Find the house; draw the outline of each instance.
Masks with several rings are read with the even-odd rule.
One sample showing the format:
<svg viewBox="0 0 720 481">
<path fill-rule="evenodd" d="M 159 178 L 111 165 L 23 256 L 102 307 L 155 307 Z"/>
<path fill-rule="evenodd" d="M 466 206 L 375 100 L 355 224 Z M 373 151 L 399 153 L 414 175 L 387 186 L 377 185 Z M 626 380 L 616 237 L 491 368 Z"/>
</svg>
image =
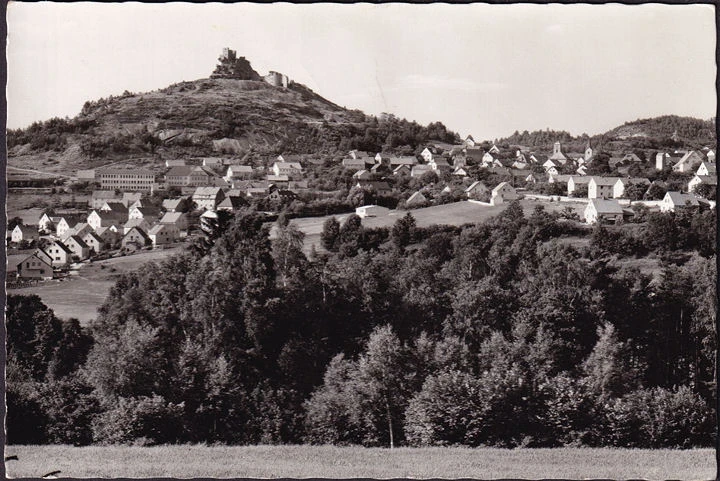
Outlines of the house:
<svg viewBox="0 0 720 481">
<path fill-rule="evenodd" d="M 373 174 L 382 175 L 391 173 L 389 167 L 382 163 L 376 163 L 371 167 L 370 172 Z"/>
<path fill-rule="evenodd" d="M 87 223 L 82 222 L 77 224 L 71 229 L 68 231 L 67 236 L 75 235 L 78 236 L 83 237 L 86 233 L 94 231 L 92 227 Z"/>
<path fill-rule="evenodd" d="M 582 161 L 583 159 L 583 163 L 591 163 L 594 156 L 594 152 L 593 149 L 589 140 L 588 141 L 585 151 L 584 150 Z"/>
<path fill-rule="evenodd" d="M 480 200 L 485 201 L 489 200 L 490 193 L 490 189 L 484 184 L 480 181 L 474 181 L 470 186 L 465 189 L 465 193 L 469 199 Z"/>
<path fill-rule="evenodd" d="M 122 234 L 116 226 L 111 226 L 109 227 L 102 227 L 96 230 L 95 233 L 98 236 L 107 244 L 113 244 L 122 238 Z"/>
<path fill-rule="evenodd" d="M 120 225 L 124 223 L 128 217 L 127 215 L 123 215 L 108 211 L 93 210 L 87 217 L 87 223 L 96 231 L 101 227 L 108 227 L 112 225 Z M 65 237 L 58 233 L 58 237 L 63 238 Z"/>
<path fill-rule="evenodd" d="M 557 167 L 556 163 L 553 160 L 549 159 L 542 164 L 542 167 L 545 169 L 546 173 L 550 173 L 549 170 L 554 169 L 557 173 Z M 558 174 L 554 174 L 552 175 L 556 175 Z"/>
<path fill-rule="evenodd" d="M 237 196 L 231 196 L 227 195 L 217 206 L 216 209 L 218 211 L 224 210 L 232 212 L 236 211 L 248 205 L 248 202 L 243 197 Z"/>
<path fill-rule="evenodd" d="M 514 160 L 511 166 L 511 167 L 515 169 L 522 170 L 527 168 L 529 164 L 526 162 L 518 160 Z"/>
<path fill-rule="evenodd" d="M 601 198 L 602 199 L 612 198 L 615 184 L 620 179 L 617 177 L 604 177 L 592 176 L 588 184 L 588 198 L 593 199 Z"/>
<path fill-rule="evenodd" d="M 576 174 L 577 174 L 581 176 L 587 176 L 587 168 L 584 166 L 586 165 L 580 165 L 576 170 Z"/>
<path fill-rule="evenodd" d="M 192 198 L 198 209 L 205 210 L 214 210 L 218 203 L 219 203 L 225 198 L 224 192 L 218 187 L 197 187 Z"/>
<path fill-rule="evenodd" d="M 700 185 L 709 185 L 714 187 L 717 186 L 717 175 L 695 175 L 688 183 L 688 192 L 694 192 L 696 188 Z"/>
<path fill-rule="evenodd" d="M 706 152 L 706 154 L 707 160 L 710 162 L 715 162 L 716 153 L 711 149 Z"/>
<path fill-rule="evenodd" d="M 83 242 L 90 248 L 90 254 L 98 254 L 104 251 L 106 245 L 106 241 L 95 232 L 87 232 L 82 238 Z"/>
<path fill-rule="evenodd" d="M 406 165 L 411 167 L 419 163 L 416 158 L 411 156 L 402 156 L 400 157 L 390 157 L 390 163 L 391 169 L 401 165 Z"/>
<path fill-rule="evenodd" d="M 362 159 L 347 158 L 342 160 L 342 166 L 346 169 L 358 170 L 365 169 L 366 165 L 365 161 Z"/>
<path fill-rule="evenodd" d="M 122 202 L 128 209 L 134 205 L 138 205 L 141 201 L 143 194 L 142 192 L 122 192 Z"/>
<path fill-rule="evenodd" d="M 151 224 L 146 219 L 140 218 L 134 218 L 128 220 L 123 226 L 122 234 L 126 234 L 134 228 L 136 227 L 141 228 L 143 232 L 147 233 L 150 228 Z"/>
<path fill-rule="evenodd" d="M 716 167 L 716 163 L 708 161 L 703 161 L 698 168 L 695 175 L 702 176 L 717 176 Z"/>
<path fill-rule="evenodd" d="M 393 175 L 401 176 L 404 175 L 411 175 L 411 167 L 407 165 L 399 165 L 393 169 Z"/>
<path fill-rule="evenodd" d="M 697 197 L 693 194 L 688 194 L 672 191 L 668 191 L 661 202 L 660 207 L 661 212 L 673 212 L 677 209 L 686 208 L 695 208 L 699 207 L 699 202 Z"/>
<path fill-rule="evenodd" d="M 426 205 L 428 202 L 427 198 L 419 191 L 412 194 L 405 202 L 405 207 L 414 207 Z"/>
<path fill-rule="evenodd" d="M 651 183 L 649 179 L 645 178 L 640 178 L 637 177 L 633 178 L 619 178 L 613 187 L 613 198 L 623 198 L 625 195 L 625 189 L 629 184 L 636 185 L 643 185 L 649 187 Z"/>
<path fill-rule="evenodd" d="M 439 156 L 435 156 L 428 164 L 433 170 L 438 171 L 449 171 L 452 167 L 445 158 Z"/>
<path fill-rule="evenodd" d="M 83 240 L 81 236 L 72 235 L 65 239 L 63 242 L 68 249 L 72 252 L 72 257 L 76 257 L 81 260 L 87 259 L 90 255 L 90 248 Z"/>
<path fill-rule="evenodd" d="M 302 165 L 298 162 L 284 162 L 276 161 L 271 168 L 271 169 L 275 176 L 285 175 L 289 177 L 302 177 Z"/>
<path fill-rule="evenodd" d="M 136 249 L 141 248 L 152 243 L 152 241 L 144 230 L 138 227 L 134 227 L 125 234 L 121 240 L 121 247 L 127 249 Z"/>
<path fill-rule="evenodd" d="M 41 232 L 55 232 L 57 224 L 61 219 L 61 217 L 55 216 L 49 216 L 47 213 L 43 213 L 38 222 L 38 230 Z"/>
<path fill-rule="evenodd" d="M 55 241 L 43 250 L 52 258 L 51 263 L 53 267 L 58 266 L 63 266 L 69 264 L 72 256 L 72 252 L 63 242 L 59 241 Z"/>
<path fill-rule="evenodd" d="M 419 177 L 428 172 L 433 172 L 432 168 L 428 165 L 424 164 L 417 164 L 419 165 L 414 165 L 411 170 L 411 177 Z"/>
<path fill-rule="evenodd" d="M 308 182 L 306 181 L 289 181 L 288 184 L 287 189 L 293 191 L 293 192 L 302 191 L 308 190 Z"/>
<path fill-rule="evenodd" d="M 568 157 L 562 152 L 562 147 L 560 141 L 554 143 L 553 150 L 553 154 L 548 159 L 554 161 L 556 166 L 559 165 L 564 165 L 568 161 Z"/>
<path fill-rule="evenodd" d="M 482 157 L 481 162 L 483 167 L 485 167 L 490 166 L 494 164 L 496 160 L 496 157 L 490 152 L 486 152 Z"/>
<path fill-rule="evenodd" d="M 17 255 L 12 255 L 7 257 L 7 270 L 6 274 L 8 279 L 13 273 L 17 278 L 26 279 L 53 279 L 53 268 L 45 256 L 41 256 L 37 251 L 29 255 L 25 254 Z"/>
<path fill-rule="evenodd" d="M 167 168 L 179 166 L 185 166 L 187 162 L 183 159 L 166 159 L 165 164 Z"/>
<path fill-rule="evenodd" d="M 146 220 L 150 225 L 156 222 L 160 216 L 160 209 L 153 207 L 133 207 L 129 212 L 128 216 L 128 220 L 135 219 L 142 219 Z"/>
<path fill-rule="evenodd" d="M 243 165 L 230 165 L 227 169 L 226 174 L 224 178 L 227 182 L 231 182 L 235 180 L 242 180 L 252 178 L 253 170 L 251 166 Z"/>
<path fill-rule="evenodd" d="M 507 182 L 500 182 L 491 192 L 490 204 L 494 205 L 498 205 L 503 203 L 507 201 L 515 200 L 519 198 L 514 188 Z"/>
<path fill-rule="evenodd" d="M 609 200 L 593 198 L 588 203 L 585 209 L 584 214 L 585 222 L 589 224 L 593 224 L 597 222 L 605 222 L 616 223 L 622 221 L 624 214 L 624 212 L 618 201 L 613 199 Z"/>
<path fill-rule="evenodd" d="M 622 157 L 622 161 L 623 163 L 628 162 L 643 162 L 643 161 L 639 156 L 634 153 L 627 153 Z"/>
<path fill-rule="evenodd" d="M 177 198 L 173 199 L 164 199 L 162 203 L 162 208 L 167 212 L 176 212 L 180 208 L 180 204 L 186 199 L 184 198 Z"/>
<path fill-rule="evenodd" d="M 110 201 L 119 200 L 119 196 L 117 195 L 115 190 L 96 190 L 92 192 L 89 204 L 89 209 L 100 209 L 105 202 Z"/>
<path fill-rule="evenodd" d="M 363 159 L 370 156 L 369 155 L 366 151 L 352 150 L 348 152 L 350 153 L 349 154 L 352 159 Z"/>
<path fill-rule="evenodd" d="M 180 236 L 178 228 L 171 224 L 159 224 L 154 226 L 153 226 L 147 234 L 154 246 L 170 244 L 178 240 Z"/>
<path fill-rule="evenodd" d="M 187 231 L 189 224 L 188 216 L 186 213 L 176 212 L 166 212 L 158 223 L 163 224 L 171 224 L 175 226 L 179 231 Z M 227 197 L 226 200 L 235 198 L 237 197 Z"/>
<path fill-rule="evenodd" d="M 71 228 L 78 223 L 83 221 L 82 215 L 63 215 L 56 225 L 56 236 L 61 239 L 64 239 L 68 234 Z"/>
<path fill-rule="evenodd" d="M 500 152 L 500 150 L 494 143 L 491 148 L 489 150 L 490 153 L 495 154 L 499 154 Z"/>
<path fill-rule="evenodd" d="M 289 190 L 285 189 L 281 189 L 273 185 L 269 188 L 268 199 L 275 201 L 289 202 L 297 198 L 297 194 Z"/>
<path fill-rule="evenodd" d="M 127 216 L 129 211 L 128 207 L 122 201 L 118 200 L 110 200 L 104 202 L 98 210 L 105 212 L 112 212 L 117 214 L 121 214 Z"/>
<path fill-rule="evenodd" d="M 592 177 L 582 176 L 570 176 L 567 182 L 567 188 L 568 196 L 572 195 L 577 189 L 577 188 L 582 186 L 587 187 Z"/>
<path fill-rule="evenodd" d="M 165 183 L 167 187 L 188 187 L 211 186 L 215 185 L 216 174 L 206 166 L 174 166 L 165 175 Z"/>
<path fill-rule="evenodd" d="M 356 207 L 356 214 L 362 218 L 369 217 L 374 217 L 387 215 L 389 213 L 390 209 L 381 206 L 373 205 L 364 205 L 366 206 Z"/>
<path fill-rule="evenodd" d="M 466 177 L 469 175 L 468 174 L 464 167 L 460 166 L 461 167 L 456 167 L 452 174 L 453 175 L 461 177 Z"/>
<path fill-rule="evenodd" d="M 475 147 L 476 143 L 471 135 L 468 135 L 464 141 L 464 146 L 467 147 Z"/>
<path fill-rule="evenodd" d="M 426 147 L 420 154 L 420 155 L 426 163 L 429 163 L 433 158 L 433 153 Z"/>
<path fill-rule="evenodd" d="M 674 172 L 686 173 L 691 172 L 701 165 L 704 159 L 702 155 L 695 151 L 688 151 L 673 167 Z"/>
<path fill-rule="evenodd" d="M 14 243 L 18 243 L 22 241 L 30 242 L 37 239 L 39 236 L 37 227 L 32 226 L 17 224 L 11 233 L 11 241 Z"/>
<path fill-rule="evenodd" d="M 548 173 L 548 183 L 568 183 L 570 179 L 573 176 L 562 174 L 564 175 Z"/>
</svg>

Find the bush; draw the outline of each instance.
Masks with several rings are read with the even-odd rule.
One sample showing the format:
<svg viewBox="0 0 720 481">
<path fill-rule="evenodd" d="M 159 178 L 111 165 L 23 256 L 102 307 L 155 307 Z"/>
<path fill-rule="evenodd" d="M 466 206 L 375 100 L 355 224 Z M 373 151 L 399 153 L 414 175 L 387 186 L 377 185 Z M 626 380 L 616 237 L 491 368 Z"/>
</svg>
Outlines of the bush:
<svg viewBox="0 0 720 481">
<path fill-rule="evenodd" d="M 92 424 L 93 437 L 95 441 L 104 444 L 122 444 L 153 445 L 178 442 L 180 434 L 181 419 L 184 405 L 166 402 L 164 398 L 156 394 L 151 397 L 129 398 L 120 398 L 118 405 L 113 409 L 107 411 L 96 418 Z"/>
<path fill-rule="evenodd" d="M 712 438 L 714 421 L 711 410 L 700 397 L 692 392 L 690 388 L 684 386 L 674 390 L 659 388 L 638 390 L 616 400 L 608 406 L 607 418 L 609 439 L 608 444 L 621 447 L 654 448 L 690 448 L 698 446 L 711 446 L 714 442 Z"/>
</svg>

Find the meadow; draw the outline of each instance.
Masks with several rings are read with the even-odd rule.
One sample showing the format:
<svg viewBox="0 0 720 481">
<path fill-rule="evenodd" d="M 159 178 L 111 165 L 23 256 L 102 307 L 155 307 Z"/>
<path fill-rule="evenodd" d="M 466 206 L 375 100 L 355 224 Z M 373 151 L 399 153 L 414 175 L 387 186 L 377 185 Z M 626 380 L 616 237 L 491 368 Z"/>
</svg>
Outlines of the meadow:
<svg viewBox="0 0 720 481">
<path fill-rule="evenodd" d="M 545 478 L 595 479 L 599 478 L 622 479 L 681 479 L 704 480 L 715 479 L 715 452 L 711 449 L 677 450 L 642 450 L 599 448 L 513 449 L 448 447 L 444 448 L 399 448 L 393 449 L 325 446 L 221 446 L 187 445 L 150 447 L 106 446 L 79 447 L 52 445 L 48 446 L 6 446 L 5 455 L 17 455 L 19 460 L 6 463 L 8 477 L 38 477 L 51 471 L 60 470 L 59 477 L 158 477 L 279 478 L 283 477 L 304 478 L 468 478 L 483 479 L 516 478 L 536 479 Z"/>
<path fill-rule="evenodd" d="M 130 255 L 82 264 L 76 275 L 72 275 L 60 280 L 47 281 L 34 286 L 17 289 L 8 289 L 8 294 L 25 295 L 35 294 L 61 318 L 77 318 L 83 325 L 96 317 L 97 310 L 104 302 L 110 289 L 114 285 L 117 278 L 121 273 L 133 271 L 148 262 L 162 259 L 178 251 L 179 248 L 143 251 Z"/>
<path fill-rule="evenodd" d="M 499 214 L 506 208 L 507 204 L 492 206 L 466 201 L 452 203 L 410 210 L 391 210 L 387 215 L 364 218 L 362 222 L 364 227 L 373 228 L 384 227 L 391 228 L 398 219 L 410 212 L 416 220 L 417 226 L 426 227 L 437 224 L 452 225 L 458 226 L 469 223 L 478 223 L 483 222 Z M 305 234 L 304 250 L 307 254 L 313 244 L 317 250 L 322 250 L 320 238 L 324 222 L 332 216 L 322 216 L 324 217 L 301 218 L 293 219 L 292 223 Z M 559 211 L 569 206 L 582 218 L 586 203 L 578 202 L 554 202 L 525 199 L 520 201 L 526 216 L 531 214 L 536 205 L 543 205 L 546 211 L 551 212 Z M 341 214 L 335 216 L 342 223 L 351 214 Z"/>
</svg>

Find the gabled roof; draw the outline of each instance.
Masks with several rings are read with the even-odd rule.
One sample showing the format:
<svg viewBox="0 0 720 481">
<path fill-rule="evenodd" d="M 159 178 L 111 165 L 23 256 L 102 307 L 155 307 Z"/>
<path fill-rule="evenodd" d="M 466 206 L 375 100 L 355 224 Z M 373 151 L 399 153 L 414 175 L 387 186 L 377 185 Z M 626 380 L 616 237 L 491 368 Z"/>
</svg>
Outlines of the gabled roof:
<svg viewBox="0 0 720 481">
<path fill-rule="evenodd" d="M 407 199 L 406 203 L 420 202 L 424 202 L 428 200 L 427 199 L 420 191 L 414 193 Z"/>
<path fill-rule="evenodd" d="M 699 179 L 701 184 L 716 185 L 717 185 L 717 176 L 713 175 L 696 175 L 695 178 Z"/>
<path fill-rule="evenodd" d="M 196 187 L 193 197 L 198 196 L 208 196 L 213 197 L 217 196 L 220 191 L 221 193 L 221 187 L 205 186 Z"/>
<path fill-rule="evenodd" d="M 597 185 L 603 185 L 610 186 L 615 185 L 620 178 L 618 177 L 606 177 L 592 176 L 590 182 L 594 182 L 596 186 Z"/>
<path fill-rule="evenodd" d="M 163 208 L 168 209 L 176 209 L 178 206 L 183 200 L 183 198 L 178 198 L 176 199 L 164 199 L 162 204 Z"/>
<path fill-rule="evenodd" d="M 12 230 L 18 229 L 21 231 L 22 235 L 23 238 L 27 237 L 38 236 L 38 231 L 36 226 L 23 225 L 19 224 Z"/>
<path fill-rule="evenodd" d="M 476 189 L 477 188 L 481 188 L 485 190 L 487 190 L 488 189 L 483 182 L 479 181 L 474 181 L 470 186 L 465 189 L 465 192 L 468 193 Z"/>
<path fill-rule="evenodd" d="M 112 174 L 127 175 L 150 176 L 154 177 L 154 173 L 150 170 L 146 169 L 141 169 L 135 168 L 129 169 L 109 168 L 99 170 L 101 169 L 95 170 L 100 174 Z"/>
<path fill-rule="evenodd" d="M 613 199 L 594 199 L 596 198 L 590 200 L 590 202 L 593 206 L 598 214 L 623 214 L 623 210 L 618 201 Z"/>
<path fill-rule="evenodd" d="M 129 228 L 146 225 L 147 227 L 148 223 L 146 219 L 141 218 L 133 218 L 124 223 L 124 228 Z"/>
<path fill-rule="evenodd" d="M 51 244 L 56 246 L 67 253 L 68 254 L 72 254 L 72 251 L 61 241 L 56 241 Z"/>
<path fill-rule="evenodd" d="M 704 164 L 707 170 L 709 175 L 716 175 L 717 171 L 716 170 L 716 164 L 713 162 L 704 161 L 701 165 L 703 165 Z"/>
<path fill-rule="evenodd" d="M 166 212 L 160 220 L 159 223 L 164 224 L 173 224 L 175 223 L 185 215 L 184 213 L 178 212 Z"/>
<path fill-rule="evenodd" d="M 165 230 L 168 228 L 169 224 L 156 224 L 147 232 L 148 236 L 151 235 L 155 235 L 160 232 L 160 231 Z"/>
<path fill-rule="evenodd" d="M 407 165 L 411 166 L 417 164 L 418 162 L 416 158 L 411 156 L 403 156 L 399 157 L 391 157 L 390 160 L 390 165 Z"/>
<path fill-rule="evenodd" d="M 104 204 L 108 206 L 111 212 L 121 213 L 126 214 L 128 213 L 128 207 L 120 200 L 107 200 Z"/>
<path fill-rule="evenodd" d="M 97 234 L 96 233 L 91 231 L 92 232 L 88 232 L 83 236 L 83 240 L 87 245 L 88 241 L 85 239 L 91 238 L 97 242 L 101 244 L 104 242 L 102 238 Z"/>
<path fill-rule="evenodd" d="M 514 190 L 514 189 L 509 183 L 504 181 L 499 184 L 494 188 L 492 189 L 492 193 L 495 194 L 499 193 L 503 188 L 508 187 Z"/>
<path fill-rule="evenodd" d="M 242 172 L 243 173 L 252 173 L 253 170 L 251 166 L 245 165 L 232 165 L 228 166 L 228 172 L 231 168 L 234 174 Z"/>
<path fill-rule="evenodd" d="M 591 176 L 577 176 L 571 175 L 569 179 L 568 180 L 572 179 L 574 185 L 585 185 L 589 184 L 589 183 L 592 178 Z"/>
<path fill-rule="evenodd" d="M 277 175 L 272 174 L 268 174 L 266 177 L 268 181 L 275 182 L 288 182 L 289 180 L 289 176 L 285 174 Z"/>
<path fill-rule="evenodd" d="M 135 226 L 134 226 L 123 236 L 123 240 L 126 236 L 127 237 L 133 233 L 134 232 L 140 235 L 144 240 L 149 241 L 150 239 L 147 234 L 142 228 Z"/>
<path fill-rule="evenodd" d="M 673 191 L 668 191 L 666 194 L 666 198 L 669 198 L 673 205 L 678 206 L 684 206 L 688 202 L 693 206 L 699 206 L 698 198 L 692 194 L 687 194 L 679 192 Z"/>
<path fill-rule="evenodd" d="M 81 237 L 76 235 L 69 236 L 71 237 L 66 238 L 64 242 L 66 243 L 71 240 L 75 242 L 79 247 L 84 248 L 89 248 L 89 247 Z"/>
<path fill-rule="evenodd" d="M 291 169 L 302 170 L 302 165 L 298 162 L 291 162 L 275 161 L 274 165 L 281 169 Z"/>
<path fill-rule="evenodd" d="M 369 187 L 379 191 L 384 190 L 390 190 L 390 187 L 388 183 L 384 181 L 364 180 L 360 179 L 362 180 L 358 180 L 357 185 L 362 188 Z"/>
<path fill-rule="evenodd" d="M 239 209 L 247 205 L 247 201 L 243 197 L 235 196 L 227 196 L 224 200 L 217 205 L 217 210 L 231 208 L 229 209 L 235 210 Z"/>
<path fill-rule="evenodd" d="M 139 212 L 144 216 L 156 216 L 159 214 L 160 210 L 159 208 L 152 206 L 147 206 L 143 207 L 135 207 L 131 210 Z"/>
</svg>

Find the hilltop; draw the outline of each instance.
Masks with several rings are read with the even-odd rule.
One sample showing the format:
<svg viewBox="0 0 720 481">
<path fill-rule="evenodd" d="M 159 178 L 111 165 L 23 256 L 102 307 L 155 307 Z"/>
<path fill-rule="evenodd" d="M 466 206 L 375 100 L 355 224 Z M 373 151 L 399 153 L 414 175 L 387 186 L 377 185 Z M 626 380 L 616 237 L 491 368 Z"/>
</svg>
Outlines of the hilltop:
<svg viewBox="0 0 720 481">
<path fill-rule="evenodd" d="M 439 121 L 426 127 L 388 115 L 379 119 L 357 110 L 346 109 L 320 96 L 307 87 L 275 71 L 261 77 L 243 57 L 236 58 L 233 50 L 225 49 L 217 67 L 210 77 L 171 85 L 166 88 L 144 93 L 130 93 L 86 102 L 79 115 L 72 119 L 52 119 L 8 132 L 9 162 L 11 166 L 61 173 L 132 159 L 156 160 L 170 158 L 228 155 L 240 157 L 246 155 L 276 155 L 280 153 L 308 153 L 323 155 L 354 149 L 378 151 L 384 148 L 411 151 L 424 142 L 431 140 L 446 142 L 460 141 L 458 135 L 448 131 Z"/>
</svg>

